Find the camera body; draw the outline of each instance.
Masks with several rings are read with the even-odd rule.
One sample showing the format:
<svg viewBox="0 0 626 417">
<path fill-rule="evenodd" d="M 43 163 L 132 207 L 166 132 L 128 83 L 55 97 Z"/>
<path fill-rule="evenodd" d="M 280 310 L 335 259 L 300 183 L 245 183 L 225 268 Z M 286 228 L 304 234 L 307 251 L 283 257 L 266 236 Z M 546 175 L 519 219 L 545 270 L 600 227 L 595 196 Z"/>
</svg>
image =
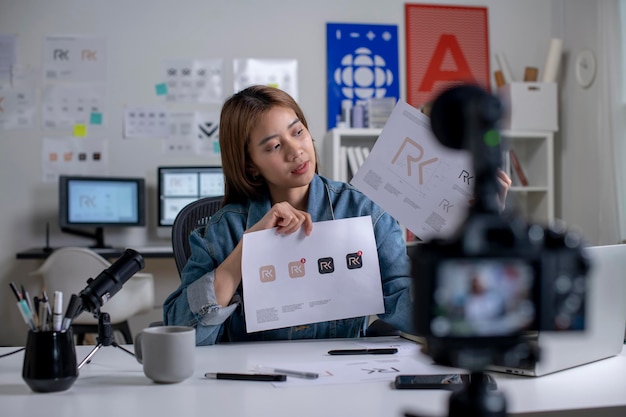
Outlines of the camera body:
<svg viewBox="0 0 626 417">
<path fill-rule="evenodd" d="M 469 149 L 472 155 L 475 173 L 475 201 L 465 221 L 453 236 L 447 239 L 436 239 L 418 244 L 410 250 L 415 301 L 414 321 L 416 333 L 428 340 L 428 354 L 439 363 L 479 370 L 490 364 L 494 357 L 520 344 L 521 336 L 531 330 L 568 331 L 585 329 L 586 275 L 590 264 L 583 252 L 583 240 L 575 233 L 528 223 L 519 216 L 502 214 L 497 173 L 501 164 L 501 145 L 497 127 L 503 109 L 498 99 L 477 86 L 461 85 L 443 92 L 433 103 L 431 118 L 433 132 L 443 145 L 457 149 Z"/>
</svg>

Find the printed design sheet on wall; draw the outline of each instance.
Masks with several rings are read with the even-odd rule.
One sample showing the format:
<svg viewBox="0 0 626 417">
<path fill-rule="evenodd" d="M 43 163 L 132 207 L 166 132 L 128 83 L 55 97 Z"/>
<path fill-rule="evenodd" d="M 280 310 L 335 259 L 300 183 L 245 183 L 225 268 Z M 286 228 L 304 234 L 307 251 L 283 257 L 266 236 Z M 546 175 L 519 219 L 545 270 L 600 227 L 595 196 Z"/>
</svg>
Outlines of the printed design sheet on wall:
<svg viewBox="0 0 626 417">
<path fill-rule="evenodd" d="M 298 101 L 298 76 L 297 72 L 298 66 L 297 60 L 293 59 L 265 59 L 245 58 L 243 59 L 235 59 L 233 63 L 234 73 L 234 91 L 235 93 L 249 86 L 256 85 L 266 85 L 278 88 L 288 93 L 294 100 Z"/>
<path fill-rule="evenodd" d="M 42 152 L 41 156 L 42 170 L 42 182 L 57 182 L 59 175 L 104 175 L 108 174 L 108 144 L 105 140 L 90 138 L 44 138 L 42 141 Z"/>
<path fill-rule="evenodd" d="M 170 59 L 163 62 L 164 79 L 167 87 L 166 99 L 170 102 L 209 103 L 221 103 L 223 100 L 223 59 L 206 59 L 180 60 Z"/>
</svg>

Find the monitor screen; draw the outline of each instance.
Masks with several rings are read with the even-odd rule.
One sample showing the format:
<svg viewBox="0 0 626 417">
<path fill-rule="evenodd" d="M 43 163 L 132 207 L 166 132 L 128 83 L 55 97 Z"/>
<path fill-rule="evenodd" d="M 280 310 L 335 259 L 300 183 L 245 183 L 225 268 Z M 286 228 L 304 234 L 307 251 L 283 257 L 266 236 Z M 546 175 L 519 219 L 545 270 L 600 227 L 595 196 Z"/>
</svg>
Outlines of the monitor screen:
<svg viewBox="0 0 626 417">
<path fill-rule="evenodd" d="M 216 196 L 220 196 L 224 195 L 224 176 L 221 166 L 215 166 L 191 167 L 186 166 L 171 166 L 167 167 L 158 167 L 158 225 L 162 227 L 171 226 L 180 210 L 190 203 L 204 197 Z"/>
<path fill-rule="evenodd" d="M 64 232 L 92 238 L 96 240 L 94 247 L 104 247 L 103 227 L 119 227 L 144 226 L 146 217 L 145 210 L 145 180 L 140 178 L 72 176 L 59 176 L 59 225 Z M 75 229 L 77 227 L 92 227 L 96 229 L 94 233 Z"/>
</svg>

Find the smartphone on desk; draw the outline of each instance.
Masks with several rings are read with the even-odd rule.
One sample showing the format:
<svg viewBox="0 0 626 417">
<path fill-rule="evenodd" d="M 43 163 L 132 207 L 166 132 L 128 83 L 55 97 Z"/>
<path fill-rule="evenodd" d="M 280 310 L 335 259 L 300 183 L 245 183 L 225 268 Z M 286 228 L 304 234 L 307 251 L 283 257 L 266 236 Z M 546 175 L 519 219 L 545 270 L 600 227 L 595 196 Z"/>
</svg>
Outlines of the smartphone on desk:
<svg viewBox="0 0 626 417">
<path fill-rule="evenodd" d="M 433 389 L 460 390 L 466 385 L 470 383 L 471 374 L 439 374 L 417 375 L 410 375 L 397 375 L 393 384 L 396 389 Z M 488 390 L 493 390 L 497 389 L 496 383 L 492 376 L 488 374 L 483 374 Z"/>
</svg>

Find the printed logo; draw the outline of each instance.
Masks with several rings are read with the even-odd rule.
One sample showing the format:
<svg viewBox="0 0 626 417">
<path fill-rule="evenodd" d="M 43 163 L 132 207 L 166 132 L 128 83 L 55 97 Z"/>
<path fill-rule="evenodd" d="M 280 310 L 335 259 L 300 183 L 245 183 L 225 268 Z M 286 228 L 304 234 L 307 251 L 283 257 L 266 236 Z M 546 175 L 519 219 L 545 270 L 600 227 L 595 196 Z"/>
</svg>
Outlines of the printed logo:
<svg viewBox="0 0 626 417">
<path fill-rule="evenodd" d="M 346 264 L 348 269 L 357 269 L 362 268 L 362 251 L 357 251 L 359 252 L 347 254 L 346 257 Z"/>
<path fill-rule="evenodd" d="M 70 59 L 69 54 L 70 51 L 66 49 L 54 49 L 53 52 L 53 60 L 63 60 L 67 61 Z"/>
<path fill-rule="evenodd" d="M 97 51 L 93 50 L 82 50 L 81 53 L 81 60 L 86 61 L 97 61 Z"/>
<path fill-rule="evenodd" d="M 332 257 L 327 257 L 323 258 L 319 258 L 317 262 L 318 262 L 318 270 L 320 274 L 325 274 L 334 272 L 334 261 Z"/>
<path fill-rule="evenodd" d="M 462 170 L 458 177 L 458 178 L 462 178 L 463 182 L 467 184 L 467 185 L 471 185 L 470 182 L 474 177 L 470 175 L 470 174 L 468 171 L 464 170 Z"/>
<path fill-rule="evenodd" d="M 411 147 L 418 151 L 417 157 L 410 149 L 406 151 L 406 172 L 408 177 L 412 177 L 412 163 L 418 163 L 418 183 L 423 186 L 424 182 L 424 166 L 437 162 L 439 158 L 437 157 L 422 161 L 425 152 L 423 147 L 412 139 L 405 137 L 404 141 L 393 158 L 391 162 L 394 165 L 407 146 Z M 402 165 L 401 161 L 399 164 Z"/>
<path fill-rule="evenodd" d="M 289 262 L 288 267 L 288 271 L 290 279 L 291 278 L 296 278 L 303 277 L 305 274 L 305 265 L 303 261 L 304 260 L 301 260 L 297 261 Z"/>
<path fill-rule="evenodd" d="M 275 268 L 273 265 L 267 265 L 259 268 L 259 273 L 260 281 L 263 282 L 268 282 L 275 281 L 276 277 L 276 273 Z"/>
<path fill-rule="evenodd" d="M 439 208 L 440 206 L 444 212 L 449 213 L 447 212 L 451 211 L 449 210 L 455 206 L 448 200 L 444 198 L 439 204 Z"/>
</svg>

